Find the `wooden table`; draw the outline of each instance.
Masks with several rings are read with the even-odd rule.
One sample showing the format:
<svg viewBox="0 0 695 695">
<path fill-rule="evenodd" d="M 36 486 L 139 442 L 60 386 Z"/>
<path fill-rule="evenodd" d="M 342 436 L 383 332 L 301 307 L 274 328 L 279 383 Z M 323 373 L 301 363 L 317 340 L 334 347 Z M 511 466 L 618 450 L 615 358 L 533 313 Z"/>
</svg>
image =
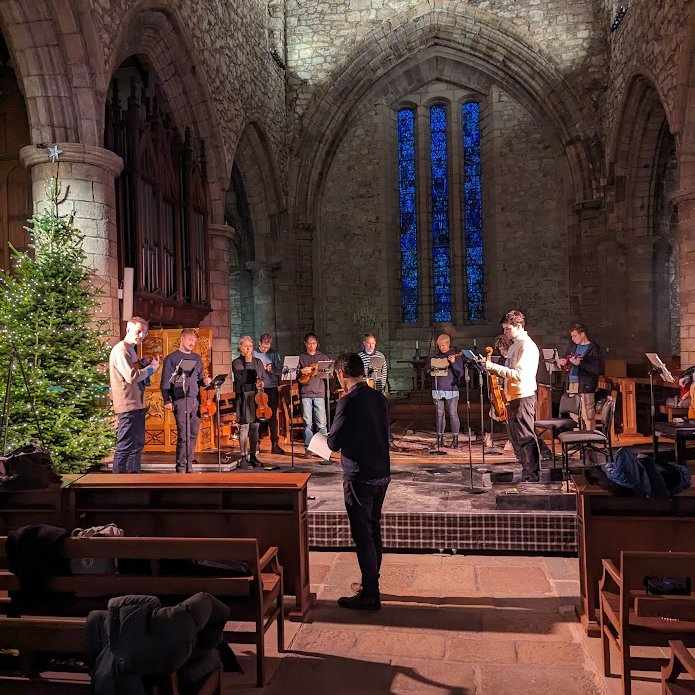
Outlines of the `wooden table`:
<svg viewBox="0 0 695 695">
<path fill-rule="evenodd" d="M 599 602 L 597 586 L 602 574 L 601 558 L 608 558 L 619 564 L 621 550 L 669 551 L 695 552 L 695 489 L 691 487 L 670 500 L 650 499 L 639 497 L 618 497 L 597 486 L 590 485 L 584 475 L 572 476 L 577 489 L 578 539 L 581 602 L 578 611 L 580 620 L 590 636 L 599 636 L 598 614 Z"/>
<path fill-rule="evenodd" d="M 289 473 L 172 474 L 88 474 L 78 479 L 68 489 L 68 511 L 76 521 L 75 525 L 85 527 L 113 522 L 125 530 L 127 535 L 185 537 L 213 537 L 258 538 L 261 554 L 270 546 L 278 546 L 280 561 L 284 569 L 285 593 L 296 596 L 296 608 L 288 614 L 291 620 L 302 620 L 315 599 L 310 590 L 307 500 L 307 483 L 311 474 Z"/>
</svg>

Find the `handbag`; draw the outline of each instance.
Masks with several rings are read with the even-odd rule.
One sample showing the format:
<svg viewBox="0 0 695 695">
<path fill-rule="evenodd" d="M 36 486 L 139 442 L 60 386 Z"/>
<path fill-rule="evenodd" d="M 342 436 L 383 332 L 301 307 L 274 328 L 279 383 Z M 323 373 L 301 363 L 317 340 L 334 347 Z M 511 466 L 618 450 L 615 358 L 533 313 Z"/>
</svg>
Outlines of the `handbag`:
<svg viewBox="0 0 695 695">
<path fill-rule="evenodd" d="M 70 560 L 70 568 L 72 574 L 118 574 L 118 561 L 114 558 L 99 558 L 87 557 L 85 558 L 74 558 Z M 114 523 L 109 523 L 104 525 L 91 527 L 84 529 L 80 528 L 76 528 L 71 532 L 71 538 L 109 537 L 122 537 L 125 535 L 123 530 Z"/>
</svg>

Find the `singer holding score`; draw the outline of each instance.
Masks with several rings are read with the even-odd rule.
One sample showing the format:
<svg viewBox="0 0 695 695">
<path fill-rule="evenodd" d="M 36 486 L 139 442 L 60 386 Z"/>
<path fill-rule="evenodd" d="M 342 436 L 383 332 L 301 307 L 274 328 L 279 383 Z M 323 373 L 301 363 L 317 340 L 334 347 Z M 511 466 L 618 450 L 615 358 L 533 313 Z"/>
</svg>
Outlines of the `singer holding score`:
<svg viewBox="0 0 695 695">
<path fill-rule="evenodd" d="M 148 332 L 148 321 L 138 316 L 131 318 L 127 323 L 126 334 L 123 340 L 114 345 L 109 355 L 109 372 L 113 409 L 118 419 L 118 429 L 117 440 L 112 467 L 113 473 L 141 473 L 141 455 L 145 442 L 145 382 L 159 369 L 159 362 L 156 357 L 147 364 L 137 359 L 136 346 L 142 343 Z"/>
<path fill-rule="evenodd" d="M 165 408 L 174 414 L 177 430 L 176 463 L 176 472 L 190 473 L 200 425 L 200 387 L 209 385 L 211 381 L 210 376 L 204 376 L 202 359 L 194 350 L 198 340 L 198 333 L 190 327 L 182 330 L 178 349 L 167 355 L 164 361 L 160 388 Z M 181 365 L 184 360 L 192 360 L 196 364 L 185 375 Z"/>
</svg>

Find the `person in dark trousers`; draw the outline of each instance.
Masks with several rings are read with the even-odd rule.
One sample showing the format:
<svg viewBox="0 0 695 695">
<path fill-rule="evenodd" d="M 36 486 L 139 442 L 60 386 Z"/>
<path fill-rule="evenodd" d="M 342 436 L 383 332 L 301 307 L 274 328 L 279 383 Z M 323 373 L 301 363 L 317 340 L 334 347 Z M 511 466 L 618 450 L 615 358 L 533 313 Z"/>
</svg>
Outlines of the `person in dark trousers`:
<svg viewBox="0 0 695 695">
<path fill-rule="evenodd" d="M 179 348 L 165 357 L 160 388 L 165 408 L 174 414 L 177 430 L 176 461 L 175 472 L 192 472 L 192 465 L 200 424 L 200 387 L 209 385 L 211 381 L 210 377 L 204 374 L 202 357 L 194 351 L 199 336 L 195 329 L 187 328 L 181 331 Z M 186 390 L 184 394 L 184 374 L 177 368 L 183 360 L 194 360 L 195 364 L 190 374 L 185 375 L 185 385 Z M 188 426 L 185 422 L 188 417 Z"/>
<path fill-rule="evenodd" d="M 570 329 L 570 337 L 571 341 L 567 349 L 566 356 L 558 360 L 560 364 L 568 370 L 567 393 L 572 394 L 578 394 L 580 399 L 580 414 L 583 428 L 587 430 L 594 430 L 596 426 L 596 415 L 595 394 L 598 388 L 599 377 L 604 371 L 604 361 L 602 351 L 598 344 L 590 340 L 587 327 L 580 323 L 574 323 Z"/>
<path fill-rule="evenodd" d="M 253 356 L 263 362 L 264 370 L 261 376 L 272 414 L 267 423 L 271 441 L 271 453 L 281 455 L 286 452 L 279 446 L 279 438 L 277 414 L 279 403 L 279 382 L 282 375 L 282 361 L 278 352 L 272 348 L 272 337 L 270 333 L 265 332 L 260 335 L 257 349 L 253 351 Z"/>
<path fill-rule="evenodd" d="M 338 604 L 342 607 L 351 609 L 380 610 L 379 575 L 382 557 L 381 520 L 382 507 L 390 480 L 389 431 L 388 404 L 383 394 L 366 383 L 363 362 L 357 353 L 342 353 L 335 362 L 335 374 L 346 395 L 338 401 L 335 416 L 328 437 L 328 444 L 332 451 L 340 451 L 343 474 L 344 499 L 362 578 L 360 590 L 353 596 L 339 597 Z"/>
</svg>

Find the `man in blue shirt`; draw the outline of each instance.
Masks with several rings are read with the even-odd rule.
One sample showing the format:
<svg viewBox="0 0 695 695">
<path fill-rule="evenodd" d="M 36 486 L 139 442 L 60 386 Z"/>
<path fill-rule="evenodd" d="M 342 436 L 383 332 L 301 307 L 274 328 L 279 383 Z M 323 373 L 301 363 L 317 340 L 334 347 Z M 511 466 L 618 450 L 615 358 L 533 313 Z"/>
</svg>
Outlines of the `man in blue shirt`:
<svg viewBox="0 0 695 695">
<path fill-rule="evenodd" d="M 570 329 L 571 342 L 568 348 L 566 357 L 559 359 L 560 365 L 569 369 L 567 388 L 568 394 L 578 394 L 580 399 L 580 415 L 584 429 L 595 430 L 596 421 L 595 394 L 598 387 L 599 376 L 603 371 L 603 356 L 600 346 L 590 340 L 587 327 L 580 323 L 574 323 Z"/>
</svg>

